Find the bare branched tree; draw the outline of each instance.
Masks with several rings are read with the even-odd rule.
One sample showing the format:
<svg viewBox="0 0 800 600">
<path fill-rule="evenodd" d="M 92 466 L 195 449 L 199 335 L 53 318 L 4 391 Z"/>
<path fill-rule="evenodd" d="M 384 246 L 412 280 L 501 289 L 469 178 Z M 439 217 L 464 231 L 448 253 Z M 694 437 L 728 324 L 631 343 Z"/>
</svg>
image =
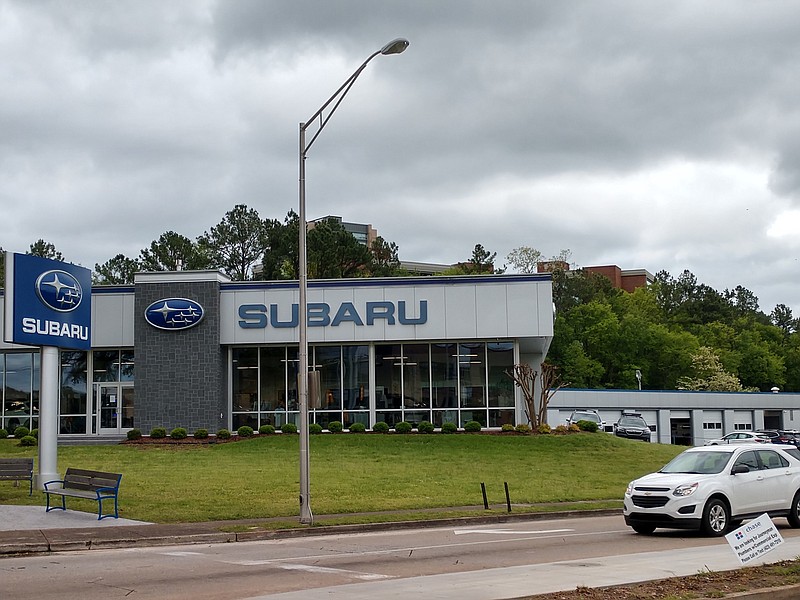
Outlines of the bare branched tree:
<svg viewBox="0 0 800 600">
<path fill-rule="evenodd" d="M 558 367 L 546 362 L 541 365 L 541 389 L 538 404 L 536 400 L 536 380 L 540 375 L 531 365 L 523 363 L 514 365 L 513 370 L 505 372 L 522 391 L 525 402 L 525 412 L 533 433 L 537 431 L 540 425 L 547 424 L 547 409 L 551 398 L 556 392 L 567 384 L 561 381 L 558 372 Z"/>
</svg>

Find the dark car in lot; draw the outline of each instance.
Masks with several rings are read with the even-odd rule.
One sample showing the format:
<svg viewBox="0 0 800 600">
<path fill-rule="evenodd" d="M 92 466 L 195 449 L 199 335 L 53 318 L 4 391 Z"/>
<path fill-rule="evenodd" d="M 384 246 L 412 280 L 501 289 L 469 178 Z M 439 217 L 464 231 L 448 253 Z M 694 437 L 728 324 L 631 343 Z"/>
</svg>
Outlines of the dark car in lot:
<svg viewBox="0 0 800 600">
<path fill-rule="evenodd" d="M 798 446 L 800 441 L 794 432 L 779 430 L 759 429 L 755 433 L 769 437 L 771 443 L 793 445 Z"/>
<path fill-rule="evenodd" d="M 634 413 L 624 413 L 614 425 L 613 428 L 615 436 L 631 439 L 644 440 L 642 441 L 651 442 L 651 430 L 640 414 Z"/>
</svg>

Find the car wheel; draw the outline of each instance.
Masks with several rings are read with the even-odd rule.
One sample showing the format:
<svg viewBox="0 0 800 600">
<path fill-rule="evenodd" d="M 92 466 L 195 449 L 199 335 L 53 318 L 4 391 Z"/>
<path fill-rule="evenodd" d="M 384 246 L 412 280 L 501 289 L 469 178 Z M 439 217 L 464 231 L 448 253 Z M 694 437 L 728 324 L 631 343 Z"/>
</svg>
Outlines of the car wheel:
<svg viewBox="0 0 800 600">
<path fill-rule="evenodd" d="M 656 527 L 653 525 L 647 524 L 634 524 L 636 525 L 631 525 L 632 529 L 638 534 L 647 535 L 651 534 L 655 531 Z"/>
<path fill-rule="evenodd" d="M 791 527 L 796 528 L 800 528 L 800 490 L 794 496 L 787 519 Z"/>
<path fill-rule="evenodd" d="M 704 508 L 701 527 L 703 533 L 710 536 L 717 537 L 724 535 L 730 525 L 730 513 L 726 504 L 721 500 L 714 498 L 709 501 Z"/>
</svg>

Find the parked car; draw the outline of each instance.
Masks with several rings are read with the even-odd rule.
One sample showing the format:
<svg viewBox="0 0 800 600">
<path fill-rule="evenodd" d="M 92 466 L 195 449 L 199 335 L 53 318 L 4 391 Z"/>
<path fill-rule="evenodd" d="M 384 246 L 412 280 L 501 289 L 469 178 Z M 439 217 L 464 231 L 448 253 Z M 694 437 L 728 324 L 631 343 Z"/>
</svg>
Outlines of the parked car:
<svg viewBox="0 0 800 600">
<path fill-rule="evenodd" d="M 788 444 L 795 445 L 796 438 L 791 433 L 778 430 L 769 430 L 763 429 L 761 430 L 756 430 L 756 434 L 764 435 L 768 437 L 771 443 L 780 444 Z"/>
<path fill-rule="evenodd" d="M 617 422 L 613 426 L 614 434 L 619 437 L 641 440 L 648 442 L 651 440 L 651 429 L 639 413 L 623 413 Z"/>
<path fill-rule="evenodd" d="M 596 423 L 598 431 L 605 431 L 605 423 L 596 410 L 588 409 L 576 410 L 571 413 L 567 420 L 567 425 L 577 424 L 580 420 L 590 421 Z"/>
<path fill-rule="evenodd" d="M 626 524 L 641 534 L 650 534 L 657 528 L 698 529 L 710 536 L 722 536 L 731 529 L 739 526 L 743 520 L 767 513 L 772 517 L 786 517 L 793 528 L 800 528 L 800 450 L 789 446 L 753 443 L 695 447 L 681 453 L 659 471 L 632 481 L 625 492 L 623 512 Z"/>
<path fill-rule="evenodd" d="M 738 431 L 726 435 L 720 438 L 711 440 L 705 443 L 706 446 L 719 445 L 737 443 L 769 443 L 769 437 L 763 434 L 747 431 Z"/>
<path fill-rule="evenodd" d="M 789 441 L 788 443 L 800 448 L 800 432 L 795 430 L 781 430 L 781 434 L 787 437 Z"/>
</svg>

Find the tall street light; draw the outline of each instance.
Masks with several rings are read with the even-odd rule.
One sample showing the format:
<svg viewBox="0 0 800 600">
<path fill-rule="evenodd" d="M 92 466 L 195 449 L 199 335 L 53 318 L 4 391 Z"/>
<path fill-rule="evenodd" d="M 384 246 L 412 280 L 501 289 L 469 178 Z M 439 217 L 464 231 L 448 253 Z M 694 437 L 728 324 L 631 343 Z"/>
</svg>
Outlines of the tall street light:
<svg viewBox="0 0 800 600">
<path fill-rule="evenodd" d="M 308 151 L 349 91 L 356 80 L 372 59 L 379 55 L 401 54 L 410 44 L 407 40 L 399 38 L 390 42 L 369 56 L 361 65 L 321 107 L 312 117 L 299 125 L 299 304 L 298 311 L 299 327 L 298 376 L 298 388 L 300 419 L 300 522 L 304 524 L 313 524 L 313 516 L 310 505 L 309 449 L 308 354 L 307 321 L 307 253 L 306 249 L 307 227 L 305 205 L 305 163 Z M 319 126 L 310 141 L 306 142 L 306 131 L 315 124 Z M 323 113 L 330 105 L 330 109 L 326 117 Z"/>
</svg>

